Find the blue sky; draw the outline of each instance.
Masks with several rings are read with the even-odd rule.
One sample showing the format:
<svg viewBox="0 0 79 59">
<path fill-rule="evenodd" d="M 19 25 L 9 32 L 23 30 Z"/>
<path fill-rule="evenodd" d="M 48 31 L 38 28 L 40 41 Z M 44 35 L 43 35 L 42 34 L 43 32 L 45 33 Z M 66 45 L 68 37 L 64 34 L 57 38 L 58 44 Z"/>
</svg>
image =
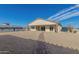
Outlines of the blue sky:
<svg viewBox="0 0 79 59">
<path fill-rule="evenodd" d="M 8 4 L 6 5 L 5 3 L 4 5 L 0 5 L 0 24 L 5 23 L 9 23 L 13 25 L 24 26 L 25 26 L 36 19 L 37 18 L 41 18 L 46 19 L 51 16 L 59 12 L 59 11 L 64 9 L 67 8 L 74 6 L 74 4 Z M 65 26 L 70 22 L 74 23 L 73 24 L 73 26 L 75 26 L 79 27 L 79 22 L 78 24 L 79 20 L 78 21 L 79 17 L 79 16 L 70 18 L 69 19 L 71 20 L 64 20 L 60 22 L 63 26 Z"/>
</svg>

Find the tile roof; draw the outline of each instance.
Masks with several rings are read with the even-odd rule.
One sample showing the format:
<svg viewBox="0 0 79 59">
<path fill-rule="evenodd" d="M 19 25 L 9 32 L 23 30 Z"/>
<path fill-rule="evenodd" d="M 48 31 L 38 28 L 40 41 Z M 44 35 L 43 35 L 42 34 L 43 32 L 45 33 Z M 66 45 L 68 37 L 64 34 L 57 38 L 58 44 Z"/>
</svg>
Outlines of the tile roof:
<svg viewBox="0 0 79 59">
<path fill-rule="evenodd" d="M 36 19 L 36 20 L 29 24 L 29 26 L 34 25 L 51 25 L 56 24 L 58 23 L 48 21 L 46 20 L 40 19 Z"/>
</svg>

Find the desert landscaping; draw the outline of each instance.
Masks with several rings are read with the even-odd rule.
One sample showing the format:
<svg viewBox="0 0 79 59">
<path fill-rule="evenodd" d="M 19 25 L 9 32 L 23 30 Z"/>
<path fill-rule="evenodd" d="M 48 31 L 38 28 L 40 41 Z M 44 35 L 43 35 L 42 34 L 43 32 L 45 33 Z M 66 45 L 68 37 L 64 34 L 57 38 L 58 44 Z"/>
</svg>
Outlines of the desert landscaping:
<svg viewBox="0 0 79 59">
<path fill-rule="evenodd" d="M 19 53 L 23 53 L 32 54 L 30 53 L 36 54 L 37 52 L 37 54 L 41 53 L 45 54 L 43 53 L 52 53 L 50 54 L 55 53 L 59 54 L 60 52 L 60 54 L 65 53 L 71 54 L 72 53 L 79 53 L 79 33 L 74 33 L 64 32 L 54 33 L 56 32 L 51 32 L 37 31 L 21 31 L 17 32 L 6 32 L 0 33 L 0 53 L 14 53 L 18 54 Z"/>
</svg>

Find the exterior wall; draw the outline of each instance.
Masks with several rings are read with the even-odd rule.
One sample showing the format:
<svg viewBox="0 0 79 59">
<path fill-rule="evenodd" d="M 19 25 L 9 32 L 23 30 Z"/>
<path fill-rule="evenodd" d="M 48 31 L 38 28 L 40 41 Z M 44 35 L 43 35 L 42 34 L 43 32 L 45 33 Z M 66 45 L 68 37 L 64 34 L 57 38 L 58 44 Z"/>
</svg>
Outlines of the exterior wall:
<svg viewBox="0 0 79 59">
<path fill-rule="evenodd" d="M 30 29 L 30 31 L 36 31 L 36 29 Z"/>
<path fill-rule="evenodd" d="M 60 32 L 62 28 L 61 26 L 58 26 L 58 32 Z"/>
<path fill-rule="evenodd" d="M 49 26 L 45 26 L 45 31 L 48 32 L 50 31 L 50 27 Z"/>
<path fill-rule="evenodd" d="M 45 26 L 45 31 L 47 32 L 51 32 L 49 31 L 54 32 L 55 32 L 55 31 L 54 27 L 52 31 L 50 29 L 50 24 L 49 26 Z M 31 28 L 31 26 L 29 26 L 29 30 L 32 31 L 37 31 L 36 28 L 36 26 L 33 27 L 35 28 Z M 60 32 L 62 28 L 61 26 L 58 26 L 58 32 Z"/>
<path fill-rule="evenodd" d="M 48 32 L 55 32 L 55 31 L 54 27 L 52 31 L 50 29 L 50 24 L 49 26 L 45 26 L 45 31 Z"/>
<path fill-rule="evenodd" d="M 55 30 L 54 28 L 52 32 L 55 32 Z"/>
<path fill-rule="evenodd" d="M 33 30 L 31 27 L 32 26 L 29 26 L 29 30 L 32 31 L 36 31 L 36 27 L 35 26 Z"/>
</svg>

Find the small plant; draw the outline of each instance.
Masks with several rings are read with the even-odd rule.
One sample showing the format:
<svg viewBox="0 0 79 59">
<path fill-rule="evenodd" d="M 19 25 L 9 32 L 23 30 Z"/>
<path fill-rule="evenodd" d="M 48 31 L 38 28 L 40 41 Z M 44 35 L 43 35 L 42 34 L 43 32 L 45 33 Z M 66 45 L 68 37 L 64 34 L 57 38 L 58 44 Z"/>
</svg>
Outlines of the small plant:
<svg viewBox="0 0 79 59">
<path fill-rule="evenodd" d="M 76 29 L 74 32 L 73 30 L 73 33 L 77 33 Z"/>
<path fill-rule="evenodd" d="M 71 27 L 69 27 L 68 30 L 69 32 L 73 32 L 73 28 Z"/>
</svg>

